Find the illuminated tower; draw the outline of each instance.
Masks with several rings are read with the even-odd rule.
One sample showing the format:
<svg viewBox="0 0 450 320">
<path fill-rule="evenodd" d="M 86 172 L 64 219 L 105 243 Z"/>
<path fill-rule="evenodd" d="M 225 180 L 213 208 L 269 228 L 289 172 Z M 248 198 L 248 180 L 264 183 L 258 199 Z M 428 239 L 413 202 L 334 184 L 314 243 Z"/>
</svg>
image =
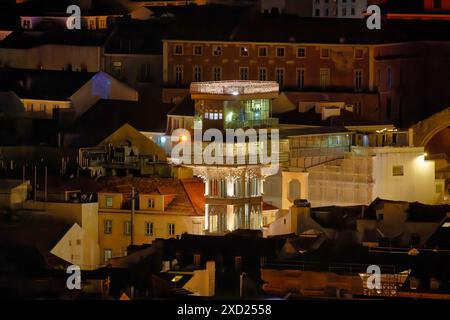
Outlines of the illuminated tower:
<svg viewBox="0 0 450 320">
<path fill-rule="evenodd" d="M 213 82 L 191 83 L 190 94 L 195 103 L 194 127 L 202 134 L 202 151 L 210 143 L 205 134 L 210 129 L 223 133 L 223 163 L 206 164 L 205 162 L 193 164 L 194 174 L 203 178 L 205 185 L 205 228 L 207 233 L 221 234 L 238 229 L 250 229 L 257 230 L 262 228 L 262 201 L 264 176 L 275 173 L 266 173 L 270 166 L 252 151 L 267 150 L 267 154 L 273 154 L 272 142 L 275 142 L 273 132 L 278 126 L 278 119 L 271 118 L 273 99 L 278 96 L 279 87 L 276 82 L 244 81 L 221 81 Z M 238 135 L 245 132 L 239 137 L 227 142 L 226 134 L 234 131 Z M 260 129 L 266 129 L 268 141 L 262 141 Z M 278 163 L 270 163 L 277 167 Z M 231 156 L 233 161 L 229 162 Z"/>
</svg>

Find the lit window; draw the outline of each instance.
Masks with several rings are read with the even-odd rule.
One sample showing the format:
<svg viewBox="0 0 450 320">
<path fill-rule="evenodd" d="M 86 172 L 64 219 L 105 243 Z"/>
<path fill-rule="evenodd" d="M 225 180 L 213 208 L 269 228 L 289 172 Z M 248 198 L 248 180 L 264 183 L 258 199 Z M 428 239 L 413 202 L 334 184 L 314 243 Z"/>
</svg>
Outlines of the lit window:
<svg viewBox="0 0 450 320">
<path fill-rule="evenodd" d="M 102 29 L 106 29 L 107 27 L 107 22 L 106 18 L 103 18 L 99 19 L 99 28 Z"/>
<path fill-rule="evenodd" d="M 240 56 L 243 57 L 248 57 L 249 55 L 249 51 L 248 47 L 244 46 L 243 46 L 241 47 L 240 48 Z"/>
<path fill-rule="evenodd" d="M 106 207 L 109 208 L 113 206 L 113 197 L 109 196 L 107 196 L 105 197 L 106 203 Z"/>
<path fill-rule="evenodd" d="M 104 262 L 106 263 L 110 260 L 112 259 L 112 249 L 104 249 Z"/>
<path fill-rule="evenodd" d="M 450 222 L 446 222 L 441 226 L 445 228 L 450 228 Z"/>
<path fill-rule="evenodd" d="M 149 208 L 153 208 L 155 207 L 155 203 L 154 199 L 148 199 L 148 206 Z"/>
<path fill-rule="evenodd" d="M 171 282 L 177 282 L 181 280 L 183 276 L 181 275 L 178 275 L 174 276 L 171 280 Z"/>
<path fill-rule="evenodd" d="M 96 20 L 94 19 L 90 19 L 89 22 L 89 29 L 93 30 L 96 29 Z"/>
</svg>

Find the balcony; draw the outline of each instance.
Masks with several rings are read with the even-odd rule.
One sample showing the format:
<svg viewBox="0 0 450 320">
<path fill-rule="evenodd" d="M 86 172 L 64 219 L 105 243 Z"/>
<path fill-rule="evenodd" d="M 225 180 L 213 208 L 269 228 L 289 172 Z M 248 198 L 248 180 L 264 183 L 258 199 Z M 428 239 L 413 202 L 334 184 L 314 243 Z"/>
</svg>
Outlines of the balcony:
<svg viewBox="0 0 450 320">
<path fill-rule="evenodd" d="M 225 129 L 237 129 L 258 128 L 273 128 L 278 127 L 279 122 L 277 118 L 266 118 L 268 119 L 250 120 L 238 120 L 230 122 L 225 122 L 225 126 L 224 124 Z"/>
</svg>

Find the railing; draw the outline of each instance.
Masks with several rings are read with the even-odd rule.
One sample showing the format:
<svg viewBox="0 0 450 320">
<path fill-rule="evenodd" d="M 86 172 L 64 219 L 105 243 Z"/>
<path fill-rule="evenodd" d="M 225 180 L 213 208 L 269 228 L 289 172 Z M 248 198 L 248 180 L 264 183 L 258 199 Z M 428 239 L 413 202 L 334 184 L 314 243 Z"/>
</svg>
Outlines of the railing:
<svg viewBox="0 0 450 320">
<path fill-rule="evenodd" d="M 225 129 L 240 129 L 251 128 L 266 127 L 268 128 L 277 127 L 279 123 L 278 118 L 266 118 L 268 119 L 250 120 L 240 120 L 229 122 L 225 122 Z"/>
</svg>

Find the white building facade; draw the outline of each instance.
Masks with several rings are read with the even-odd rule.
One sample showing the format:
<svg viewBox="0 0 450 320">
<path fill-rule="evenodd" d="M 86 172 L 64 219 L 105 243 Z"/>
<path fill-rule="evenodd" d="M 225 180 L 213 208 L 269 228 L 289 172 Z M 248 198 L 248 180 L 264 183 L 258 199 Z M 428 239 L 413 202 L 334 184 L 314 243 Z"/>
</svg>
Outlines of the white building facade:
<svg viewBox="0 0 450 320">
<path fill-rule="evenodd" d="M 317 207 L 333 205 L 347 206 L 356 205 L 368 205 L 377 197 L 381 199 L 413 202 L 417 201 L 427 204 L 434 204 L 439 202 L 443 196 L 437 190 L 435 176 L 435 162 L 425 160 L 424 147 L 381 147 L 377 148 L 353 147 L 351 151 L 342 159 L 323 164 L 309 169 L 309 190 L 308 199 L 313 207 Z"/>
</svg>

